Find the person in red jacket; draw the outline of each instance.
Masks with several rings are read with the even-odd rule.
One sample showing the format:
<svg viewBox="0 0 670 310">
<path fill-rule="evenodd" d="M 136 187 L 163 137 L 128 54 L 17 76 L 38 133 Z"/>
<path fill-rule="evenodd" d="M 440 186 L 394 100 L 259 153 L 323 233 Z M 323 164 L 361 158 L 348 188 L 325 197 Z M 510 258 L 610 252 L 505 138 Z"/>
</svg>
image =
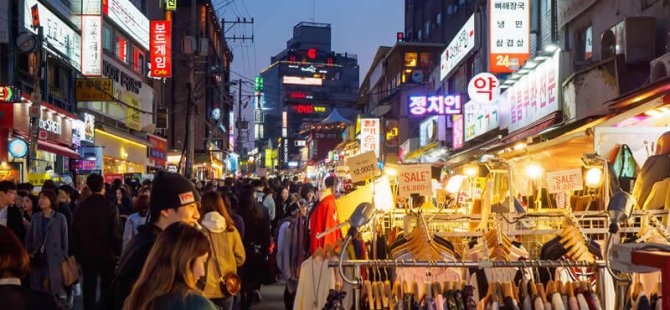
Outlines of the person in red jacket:
<svg viewBox="0 0 670 310">
<path fill-rule="evenodd" d="M 336 230 L 319 239 L 317 239 L 316 235 L 333 227 L 339 224 L 336 207 L 334 193 L 336 186 L 336 179 L 332 175 L 326 178 L 324 183 L 326 187 L 321 193 L 319 202 L 310 215 L 310 253 L 313 254 L 319 248 L 323 248 L 329 244 L 334 246 L 337 240 L 341 238 L 341 233 L 339 229 Z"/>
</svg>

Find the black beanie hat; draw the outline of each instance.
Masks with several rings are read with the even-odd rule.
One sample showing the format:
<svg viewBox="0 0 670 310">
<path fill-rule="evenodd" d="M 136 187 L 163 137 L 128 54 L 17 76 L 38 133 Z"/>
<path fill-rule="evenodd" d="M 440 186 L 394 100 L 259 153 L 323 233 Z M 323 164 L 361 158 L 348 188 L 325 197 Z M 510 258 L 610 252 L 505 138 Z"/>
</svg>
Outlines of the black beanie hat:
<svg viewBox="0 0 670 310">
<path fill-rule="evenodd" d="M 172 209 L 200 201 L 200 196 L 193 183 L 183 176 L 179 174 L 162 171 L 159 171 L 156 175 L 152 183 L 150 205 L 150 213 L 156 213 L 162 210 Z"/>
</svg>

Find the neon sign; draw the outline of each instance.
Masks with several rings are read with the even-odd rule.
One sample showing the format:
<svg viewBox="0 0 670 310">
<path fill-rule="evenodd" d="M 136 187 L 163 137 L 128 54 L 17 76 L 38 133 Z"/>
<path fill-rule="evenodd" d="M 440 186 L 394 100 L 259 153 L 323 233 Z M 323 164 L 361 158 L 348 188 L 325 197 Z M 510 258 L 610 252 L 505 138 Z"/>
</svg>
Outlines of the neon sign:
<svg viewBox="0 0 670 310">
<path fill-rule="evenodd" d="M 408 111 L 410 116 L 441 115 L 454 115 L 462 113 L 461 95 L 436 95 L 434 96 L 409 96 Z"/>
<path fill-rule="evenodd" d="M 317 106 L 301 104 L 297 104 L 299 105 L 294 105 L 290 108 L 299 114 L 307 114 L 322 113 L 326 112 L 326 107 L 324 106 Z"/>
</svg>

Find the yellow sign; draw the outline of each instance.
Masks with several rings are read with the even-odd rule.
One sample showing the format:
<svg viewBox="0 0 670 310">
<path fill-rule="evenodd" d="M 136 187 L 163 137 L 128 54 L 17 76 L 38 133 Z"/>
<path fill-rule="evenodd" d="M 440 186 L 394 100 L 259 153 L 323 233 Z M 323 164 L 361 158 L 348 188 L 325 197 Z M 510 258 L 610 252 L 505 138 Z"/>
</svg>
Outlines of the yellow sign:
<svg viewBox="0 0 670 310">
<path fill-rule="evenodd" d="M 76 81 L 76 101 L 113 101 L 113 83 L 111 78 L 77 78 Z"/>
<path fill-rule="evenodd" d="M 131 96 L 126 94 L 122 100 L 122 101 L 128 105 L 126 109 L 126 126 L 131 129 L 137 130 L 137 131 L 141 130 L 141 119 L 139 110 L 141 106 L 138 100 Z"/>
</svg>

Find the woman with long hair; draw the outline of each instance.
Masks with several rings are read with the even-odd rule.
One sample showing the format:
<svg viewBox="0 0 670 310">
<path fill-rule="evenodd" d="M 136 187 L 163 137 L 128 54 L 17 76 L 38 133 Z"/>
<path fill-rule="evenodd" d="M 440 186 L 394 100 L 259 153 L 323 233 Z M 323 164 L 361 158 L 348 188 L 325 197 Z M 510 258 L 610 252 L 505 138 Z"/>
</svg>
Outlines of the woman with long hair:
<svg viewBox="0 0 670 310">
<path fill-rule="evenodd" d="M 206 266 L 207 273 L 203 294 L 221 309 L 226 310 L 232 309 L 233 303 L 233 298 L 221 291 L 219 283 L 221 278 L 232 274 L 236 275 L 238 267 L 242 266 L 246 258 L 245 250 L 240 235 L 237 230 L 233 221 L 226 208 L 224 199 L 216 192 L 211 191 L 205 193 L 201 199 L 201 214 L 203 214 L 201 224 L 210 239 L 210 248 L 211 256 Z"/>
<path fill-rule="evenodd" d="M 245 233 L 244 240 L 245 249 L 247 258 L 242 269 L 242 309 L 248 309 L 253 301 L 261 301 L 260 288 L 270 274 L 267 258 L 269 250 L 270 240 L 271 236 L 270 231 L 270 221 L 267 209 L 258 205 L 255 195 L 254 187 L 249 186 L 243 186 L 238 193 L 238 210 L 244 221 L 245 227 L 254 229 L 247 229 Z"/>
<path fill-rule="evenodd" d="M 216 310 L 216 306 L 203 296 L 196 287 L 196 283 L 199 278 L 205 275 L 205 266 L 209 253 L 209 241 L 206 235 L 194 227 L 182 222 L 177 222 L 167 227 L 159 236 L 151 250 L 140 274 L 123 306 L 124 310 L 175 309 L 197 309 Z"/>
<path fill-rule="evenodd" d="M 65 216 L 55 210 L 58 203 L 56 193 L 50 190 L 43 190 L 38 197 L 38 204 L 41 211 L 32 215 L 31 222 L 31 229 L 26 236 L 26 248 L 31 255 L 30 285 L 32 289 L 48 292 L 56 296 L 65 294 L 62 278 L 61 264 L 68 254 L 68 228 Z"/>
</svg>

